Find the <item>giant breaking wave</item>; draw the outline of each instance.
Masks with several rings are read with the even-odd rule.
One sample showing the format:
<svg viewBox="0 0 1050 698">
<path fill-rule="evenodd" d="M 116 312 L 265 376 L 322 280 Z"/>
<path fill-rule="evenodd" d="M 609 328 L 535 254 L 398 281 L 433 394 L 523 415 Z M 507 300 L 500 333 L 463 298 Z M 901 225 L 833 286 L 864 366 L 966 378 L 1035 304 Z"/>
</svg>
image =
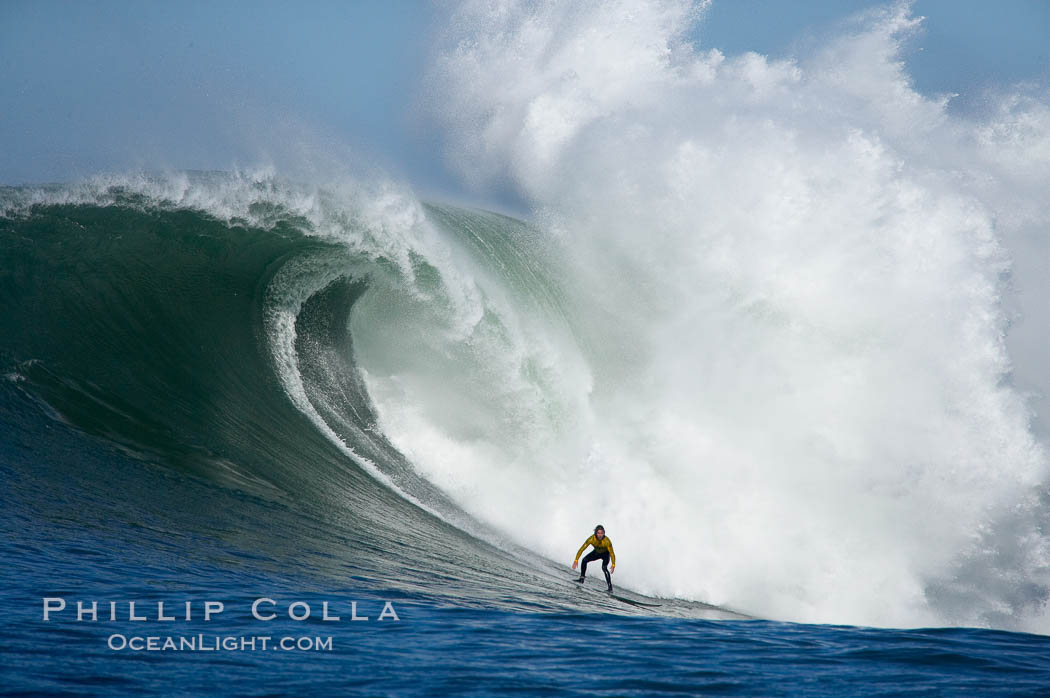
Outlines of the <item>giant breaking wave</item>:
<svg viewBox="0 0 1050 698">
<path fill-rule="evenodd" d="M 77 185 L 4 191 L 2 227 L 11 269 L 3 279 L 5 372 L 62 420 L 117 444 L 137 458 L 161 462 L 266 498 L 324 501 L 319 518 L 346 522 L 362 576 L 446 591 L 452 597 L 549 608 L 582 533 L 601 520 L 617 544 L 619 582 L 643 593 L 720 604 L 783 620 L 906 626 L 956 623 L 1048 631 L 1047 462 L 1036 413 L 1047 379 L 1034 328 L 1045 327 L 1045 277 L 1030 260 L 1047 252 L 1050 111 L 1039 95 L 1014 90 L 982 117 L 953 115 L 948 100 L 915 93 L 899 55 L 919 23 L 905 4 L 863 17 L 804 60 L 779 60 L 698 49 L 691 37 L 703 7 L 680 3 L 465 4 L 447 30 L 430 82 L 453 160 L 477 187 L 512 187 L 533 211 L 531 222 L 419 201 L 406 189 L 389 183 L 333 182 L 310 186 L 262 173 L 100 177 Z"/>
</svg>

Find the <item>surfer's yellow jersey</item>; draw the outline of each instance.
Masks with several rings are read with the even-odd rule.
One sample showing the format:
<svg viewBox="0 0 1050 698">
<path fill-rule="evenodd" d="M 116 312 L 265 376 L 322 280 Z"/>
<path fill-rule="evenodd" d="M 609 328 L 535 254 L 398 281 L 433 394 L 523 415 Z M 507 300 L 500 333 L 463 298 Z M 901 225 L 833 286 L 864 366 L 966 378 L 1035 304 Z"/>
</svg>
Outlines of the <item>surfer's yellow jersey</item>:
<svg viewBox="0 0 1050 698">
<path fill-rule="evenodd" d="M 615 566 L 615 555 L 611 541 L 607 536 L 603 536 L 600 541 L 595 535 L 591 535 L 580 548 L 576 556 L 577 562 L 581 555 L 588 545 L 593 545 L 596 551 L 600 551 L 607 550 L 610 556 L 610 563 Z"/>
</svg>

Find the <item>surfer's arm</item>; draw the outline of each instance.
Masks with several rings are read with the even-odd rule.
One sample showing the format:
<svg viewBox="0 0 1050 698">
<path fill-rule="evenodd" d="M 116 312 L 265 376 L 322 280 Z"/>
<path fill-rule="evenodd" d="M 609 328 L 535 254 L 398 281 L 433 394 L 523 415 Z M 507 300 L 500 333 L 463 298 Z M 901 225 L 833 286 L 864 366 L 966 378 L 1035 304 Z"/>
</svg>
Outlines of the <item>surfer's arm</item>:
<svg viewBox="0 0 1050 698">
<path fill-rule="evenodd" d="M 587 547 L 587 546 L 592 544 L 592 540 L 595 536 L 590 536 L 584 543 L 578 551 L 576 557 L 576 561 L 578 561 L 580 557 L 583 552 Z"/>
<path fill-rule="evenodd" d="M 610 540 L 608 543 L 608 549 L 610 556 L 610 563 L 612 567 L 615 567 L 616 561 L 616 557 Z"/>
</svg>

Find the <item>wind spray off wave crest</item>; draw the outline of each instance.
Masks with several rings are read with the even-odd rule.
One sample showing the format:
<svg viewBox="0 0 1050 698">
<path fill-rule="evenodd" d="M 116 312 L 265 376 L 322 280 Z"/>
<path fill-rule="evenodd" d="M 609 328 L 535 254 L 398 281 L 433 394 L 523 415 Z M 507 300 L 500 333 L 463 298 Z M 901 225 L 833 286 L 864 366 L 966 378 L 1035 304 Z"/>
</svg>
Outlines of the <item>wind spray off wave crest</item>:
<svg viewBox="0 0 1050 698">
<path fill-rule="evenodd" d="M 1030 429 L 1031 408 L 1012 385 L 1003 300 L 1012 252 L 1005 244 L 1048 221 L 1047 203 L 1037 196 L 1050 182 L 1041 149 L 993 149 L 993 142 L 1046 141 L 1045 101 L 1029 98 L 1018 115 L 979 122 L 951 115 L 945 99 L 930 99 L 914 91 L 900 57 L 901 46 L 920 25 L 904 3 L 862 17 L 798 62 L 698 49 L 690 39 L 704 7 L 682 2 L 544 3 L 465 3 L 450 27 L 433 82 L 445 99 L 451 157 L 477 186 L 514 185 L 563 247 L 578 334 L 593 380 L 583 411 L 585 456 L 565 459 L 557 487 L 527 493 L 544 505 L 544 518 L 518 518 L 547 553 L 571 548 L 572 526 L 615 515 L 622 581 L 645 591 L 698 598 L 784 619 L 893 625 L 960 623 L 1043 629 L 1048 551 L 1038 531 L 1046 519 L 1047 454 Z M 512 503 L 521 491 L 488 493 Z"/>
</svg>

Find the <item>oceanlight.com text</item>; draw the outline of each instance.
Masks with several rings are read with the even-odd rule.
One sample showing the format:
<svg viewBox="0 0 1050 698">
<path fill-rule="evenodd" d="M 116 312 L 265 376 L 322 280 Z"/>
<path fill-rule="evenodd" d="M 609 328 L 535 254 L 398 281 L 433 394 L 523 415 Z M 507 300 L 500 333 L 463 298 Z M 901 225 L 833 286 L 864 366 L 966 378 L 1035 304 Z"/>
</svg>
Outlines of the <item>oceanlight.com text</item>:
<svg viewBox="0 0 1050 698">
<path fill-rule="evenodd" d="M 122 634 L 112 634 L 107 641 L 107 646 L 113 651 L 150 652 L 175 651 L 180 652 L 209 652 L 224 651 L 228 652 L 261 651 L 333 651 L 333 642 L 331 636 L 274 637 L 270 636 L 225 636 L 200 634 L 192 635 L 146 636 L 126 636 Z"/>
</svg>

